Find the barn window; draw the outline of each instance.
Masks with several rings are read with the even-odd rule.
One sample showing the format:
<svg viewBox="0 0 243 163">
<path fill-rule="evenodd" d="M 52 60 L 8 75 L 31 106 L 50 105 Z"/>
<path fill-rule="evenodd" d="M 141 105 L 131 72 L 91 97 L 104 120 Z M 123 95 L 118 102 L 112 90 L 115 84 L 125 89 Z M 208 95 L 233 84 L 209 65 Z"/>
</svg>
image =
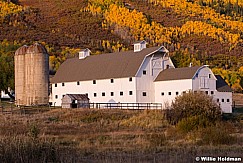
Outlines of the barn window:
<svg viewBox="0 0 243 163">
<path fill-rule="evenodd" d="M 65 86 L 65 83 L 62 83 L 62 86 Z"/>
<path fill-rule="evenodd" d="M 230 102 L 230 99 L 227 99 L 227 102 Z"/>
<path fill-rule="evenodd" d="M 132 77 L 130 77 L 129 80 L 130 83 L 132 81 Z"/>
<path fill-rule="evenodd" d="M 62 95 L 63 98 L 65 95 Z"/>
<path fill-rule="evenodd" d="M 168 92 L 168 95 L 171 95 L 171 92 Z"/>
<path fill-rule="evenodd" d="M 93 80 L 93 84 L 96 84 L 96 80 Z"/>
<path fill-rule="evenodd" d="M 77 85 L 80 85 L 80 82 L 78 80 Z"/>
<path fill-rule="evenodd" d="M 176 95 L 179 95 L 179 92 L 176 92 Z"/>
<path fill-rule="evenodd" d="M 143 75 L 146 75 L 146 70 L 143 70 Z"/>
<path fill-rule="evenodd" d="M 215 94 L 214 93 L 214 91 L 211 91 L 211 95 Z"/>
<path fill-rule="evenodd" d="M 147 96 L 146 92 L 143 92 L 142 94 L 143 96 Z"/>
<path fill-rule="evenodd" d="M 140 45 L 135 45 L 134 48 L 135 51 L 140 51 Z"/>
<path fill-rule="evenodd" d="M 55 98 L 58 99 L 58 95 L 55 95 Z"/>
<path fill-rule="evenodd" d="M 57 87 L 57 84 L 55 84 L 55 87 Z"/>
<path fill-rule="evenodd" d="M 113 83 L 114 83 L 114 79 L 111 79 L 110 82 Z"/>
<path fill-rule="evenodd" d="M 211 74 L 209 74 L 208 77 L 211 78 Z"/>
<path fill-rule="evenodd" d="M 94 97 L 97 97 L 97 93 L 94 93 Z"/>
<path fill-rule="evenodd" d="M 111 92 L 111 96 L 114 96 L 114 92 Z"/>
<path fill-rule="evenodd" d="M 123 96 L 123 92 L 121 90 L 120 95 L 121 96 Z"/>
<path fill-rule="evenodd" d="M 131 91 L 129 91 L 129 95 L 132 95 L 134 93 Z"/>
<path fill-rule="evenodd" d="M 208 80 L 207 76 L 200 76 L 200 88 L 209 88 L 209 78 Z"/>
<path fill-rule="evenodd" d="M 206 94 L 208 94 L 208 91 L 205 91 Z"/>
<path fill-rule="evenodd" d="M 220 100 L 223 102 L 224 102 L 224 99 Z"/>
<path fill-rule="evenodd" d="M 219 99 L 217 99 L 217 102 L 219 102 Z"/>
<path fill-rule="evenodd" d="M 105 96 L 105 92 L 102 92 L 102 96 Z"/>
</svg>

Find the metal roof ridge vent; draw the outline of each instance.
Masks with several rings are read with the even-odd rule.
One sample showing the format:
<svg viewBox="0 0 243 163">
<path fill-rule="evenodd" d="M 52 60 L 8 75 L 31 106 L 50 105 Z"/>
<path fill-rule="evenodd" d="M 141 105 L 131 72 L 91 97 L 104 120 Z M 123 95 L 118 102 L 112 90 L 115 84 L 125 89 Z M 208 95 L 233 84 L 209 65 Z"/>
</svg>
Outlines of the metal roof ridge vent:
<svg viewBox="0 0 243 163">
<path fill-rule="evenodd" d="M 140 41 L 136 41 L 133 45 L 134 45 L 134 52 L 138 52 L 146 48 L 146 41 L 144 40 Z"/>
<path fill-rule="evenodd" d="M 79 59 L 83 59 L 89 56 L 90 56 L 91 51 L 87 48 L 85 49 L 81 49 L 81 51 L 79 53 Z"/>
</svg>

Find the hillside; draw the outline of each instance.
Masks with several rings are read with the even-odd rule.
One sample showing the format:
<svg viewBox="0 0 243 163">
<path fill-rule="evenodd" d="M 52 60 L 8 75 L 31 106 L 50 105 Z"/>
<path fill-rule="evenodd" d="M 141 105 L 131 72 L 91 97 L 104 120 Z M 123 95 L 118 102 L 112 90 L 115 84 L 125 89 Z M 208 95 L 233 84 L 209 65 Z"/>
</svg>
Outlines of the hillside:
<svg viewBox="0 0 243 163">
<path fill-rule="evenodd" d="M 102 19 L 97 17 L 93 16 L 89 13 L 80 12 L 80 9 L 85 7 L 88 3 L 85 1 L 74 0 L 70 1 L 57 1 L 46 0 L 42 1 L 36 0 L 21 0 L 17 3 L 25 8 L 23 12 L 18 15 L 10 15 L 9 19 L 5 19 L 4 23 L 1 25 L 1 29 L 0 40 L 6 39 L 10 41 L 17 41 L 29 43 L 35 41 L 42 41 L 48 44 L 58 48 L 62 46 L 71 47 L 81 48 L 85 47 L 94 48 L 99 46 L 99 43 L 103 40 L 116 41 L 120 38 L 112 34 L 108 31 L 101 28 Z M 17 21 L 17 24 L 11 23 Z"/>
<path fill-rule="evenodd" d="M 88 47 L 94 50 L 103 50 L 108 47 L 102 45 L 102 41 L 117 42 L 126 43 L 131 43 L 135 40 L 144 39 L 148 41 L 150 46 L 157 44 L 168 44 L 168 48 L 172 51 L 189 49 L 191 53 L 199 53 L 203 55 L 215 55 L 219 54 L 234 55 L 240 56 L 243 51 L 242 42 L 242 34 L 241 30 L 242 26 L 242 15 L 238 15 L 240 20 L 230 20 L 235 17 L 225 17 L 219 14 L 212 7 L 204 6 L 199 10 L 200 5 L 195 1 L 186 2 L 182 0 L 177 0 L 173 2 L 167 1 L 161 1 L 127 0 L 124 6 L 122 7 L 124 12 L 131 12 L 135 9 L 139 13 L 132 13 L 134 21 L 136 19 L 135 15 L 140 13 L 144 15 L 144 23 L 148 26 L 144 29 L 146 33 L 143 33 L 143 26 L 138 27 L 142 30 L 135 32 L 130 29 L 136 30 L 135 24 L 118 24 L 121 22 L 114 22 L 110 16 L 109 23 L 107 23 L 108 12 L 105 16 L 106 11 L 112 11 L 108 7 L 113 3 L 119 0 L 108 1 L 104 4 L 94 0 L 86 1 L 80 1 L 76 0 L 68 1 L 47 0 L 43 1 L 33 0 L 19 0 L 18 4 L 23 6 L 23 11 L 18 14 L 3 15 L 4 20 L 0 27 L 1 29 L 0 40 L 17 41 L 29 43 L 35 41 L 42 41 L 51 46 L 59 48 L 62 46 L 78 48 Z M 114 29 L 113 27 L 107 28 L 103 24 L 117 24 L 120 28 L 120 30 Z M 121 30 L 127 32 L 127 37 L 121 34 Z M 190 31 L 182 31 L 190 27 L 195 28 Z M 127 21 L 131 20 L 128 16 L 122 20 Z M 208 28 L 199 28 L 200 23 Z M 160 38 L 157 34 L 165 35 L 165 38 Z M 160 27 L 163 31 L 157 33 Z M 155 23 L 154 27 L 151 26 L 151 22 Z M 192 22 L 198 23 L 196 27 Z M 219 17 L 217 21 L 214 18 Z M 151 30 L 155 30 L 151 34 Z M 199 31 L 204 29 L 204 32 Z M 183 7 L 187 5 L 190 7 Z M 205 7 L 205 14 L 203 11 Z M 119 6 L 122 4 L 116 4 Z"/>
<path fill-rule="evenodd" d="M 176 12 L 171 8 L 167 7 L 163 7 L 161 4 L 155 5 L 146 3 L 145 1 L 138 0 L 136 1 L 128 1 L 134 9 L 135 9 L 143 13 L 149 17 L 151 21 L 153 21 L 157 22 L 163 26 L 168 28 L 169 27 L 181 27 L 188 21 L 197 21 L 204 22 L 204 19 L 200 16 L 195 15 L 193 16 L 189 16 L 185 14 Z M 211 37 L 206 34 L 199 34 L 201 35 L 194 34 L 190 35 L 190 33 L 187 37 L 181 38 L 177 41 L 176 40 L 175 44 L 180 44 L 180 49 L 184 49 L 188 48 L 193 53 L 199 53 L 210 56 L 219 54 L 234 55 L 240 56 L 243 52 L 243 48 L 242 44 L 238 44 L 234 49 L 230 50 L 230 46 L 228 43 L 220 42 L 219 40 L 211 38 Z M 174 51 L 173 47 L 171 50 Z M 240 32 L 235 32 L 238 33 Z"/>
<path fill-rule="evenodd" d="M 35 41 L 39 41 L 46 46 L 51 56 L 50 59 L 51 67 L 55 72 L 62 62 L 70 57 L 74 57 L 81 48 L 90 48 L 93 54 L 98 54 L 120 50 L 132 49 L 132 43 L 137 40 L 146 40 L 150 46 L 164 45 L 169 50 L 176 67 L 188 66 L 191 62 L 196 65 L 208 64 L 214 71 L 222 75 L 235 91 L 241 92 L 243 84 L 243 55 L 242 57 L 243 49 L 243 9 L 241 0 L 235 1 L 217 0 L 194 0 L 190 1 L 182 0 L 152 0 L 148 1 L 142 0 L 128 0 L 124 1 L 116 0 L 109 0 L 105 1 L 97 0 L 74 0 L 70 1 L 46 0 L 42 1 L 36 0 L 20 0 L 14 3 L 8 3 L 1 0 L 2 6 L 0 30 L 0 41 L 6 40 L 11 44 L 17 43 L 19 46 L 25 44 L 30 44 Z"/>
</svg>

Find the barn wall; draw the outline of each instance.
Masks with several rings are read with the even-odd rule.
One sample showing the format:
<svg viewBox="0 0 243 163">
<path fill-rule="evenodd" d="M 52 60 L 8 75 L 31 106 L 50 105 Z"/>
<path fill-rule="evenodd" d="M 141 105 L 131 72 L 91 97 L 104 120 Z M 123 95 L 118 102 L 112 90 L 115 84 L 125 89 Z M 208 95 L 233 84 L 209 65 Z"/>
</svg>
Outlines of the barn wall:
<svg viewBox="0 0 243 163">
<path fill-rule="evenodd" d="M 167 104 L 170 105 L 173 100 L 174 100 L 176 96 L 180 95 L 185 91 L 193 90 L 192 89 L 192 79 L 185 79 L 183 80 L 164 81 L 159 81 L 155 82 L 155 102 L 158 103 L 162 103 L 163 107 L 164 108 Z M 176 92 L 178 92 L 178 95 L 176 95 Z M 170 92 L 171 94 L 168 93 Z"/>
<path fill-rule="evenodd" d="M 132 80 L 130 83 L 129 78 L 121 78 L 117 79 L 114 79 L 114 84 L 113 82 L 112 84 L 110 79 L 100 80 L 96 80 L 96 84 L 93 84 L 93 80 L 89 81 L 80 81 L 80 85 L 77 85 L 77 82 L 65 82 L 63 87 L 61 83 L 56 83 L 52 84 L 52 93 L 51 102 L 57 106 L 61 106 L 61 98 L 66 94 L 85 94 L 87 93 L 90 100 L 90 102 L 98 103 L 102 102 L 107 103 L 116 103 L 120 102 L 123 103 L 132 102 L 136 102 L 135 79 L 136 78 L 132 78 Z M 133 95 L 129 95 L 129 91 L 133 91 Z M 111 92 L 114 92 L 114 96 L 111 96 Z M 120 92 L 123 92 L 123 96 L 120 95 Z M 105 96 L 102 96 L 102 93 L 105 93 Z M 95 98 L 94 93 L 96 93 L 96 97 Z M 55 84 L 57 84 L 57 87 L 55 87 Z"/>
</svg>

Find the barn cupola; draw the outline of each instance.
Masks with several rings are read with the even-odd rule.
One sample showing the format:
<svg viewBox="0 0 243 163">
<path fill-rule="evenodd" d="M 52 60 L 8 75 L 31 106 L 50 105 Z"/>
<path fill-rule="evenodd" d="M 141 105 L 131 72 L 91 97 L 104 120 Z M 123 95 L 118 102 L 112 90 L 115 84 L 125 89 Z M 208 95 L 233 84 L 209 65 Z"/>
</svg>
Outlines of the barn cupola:
<svg viewBox="0 0 243 163">
<path fill-rule="evenodd" d="M 83 59 L 89 56 L 90 56 L 90 52 L 91 52 L 87 47 L 86 49 L 82 49 L 79 53 L 79 59 Z"/>
<path fill-rule="evenodd" d="M 134 52 L 138 52 L 141 51 L 141 50 L 146 48 L 146 41 L 144 40 L 142 41 L 138 41 L 134 43 Z"/>
</svg>

